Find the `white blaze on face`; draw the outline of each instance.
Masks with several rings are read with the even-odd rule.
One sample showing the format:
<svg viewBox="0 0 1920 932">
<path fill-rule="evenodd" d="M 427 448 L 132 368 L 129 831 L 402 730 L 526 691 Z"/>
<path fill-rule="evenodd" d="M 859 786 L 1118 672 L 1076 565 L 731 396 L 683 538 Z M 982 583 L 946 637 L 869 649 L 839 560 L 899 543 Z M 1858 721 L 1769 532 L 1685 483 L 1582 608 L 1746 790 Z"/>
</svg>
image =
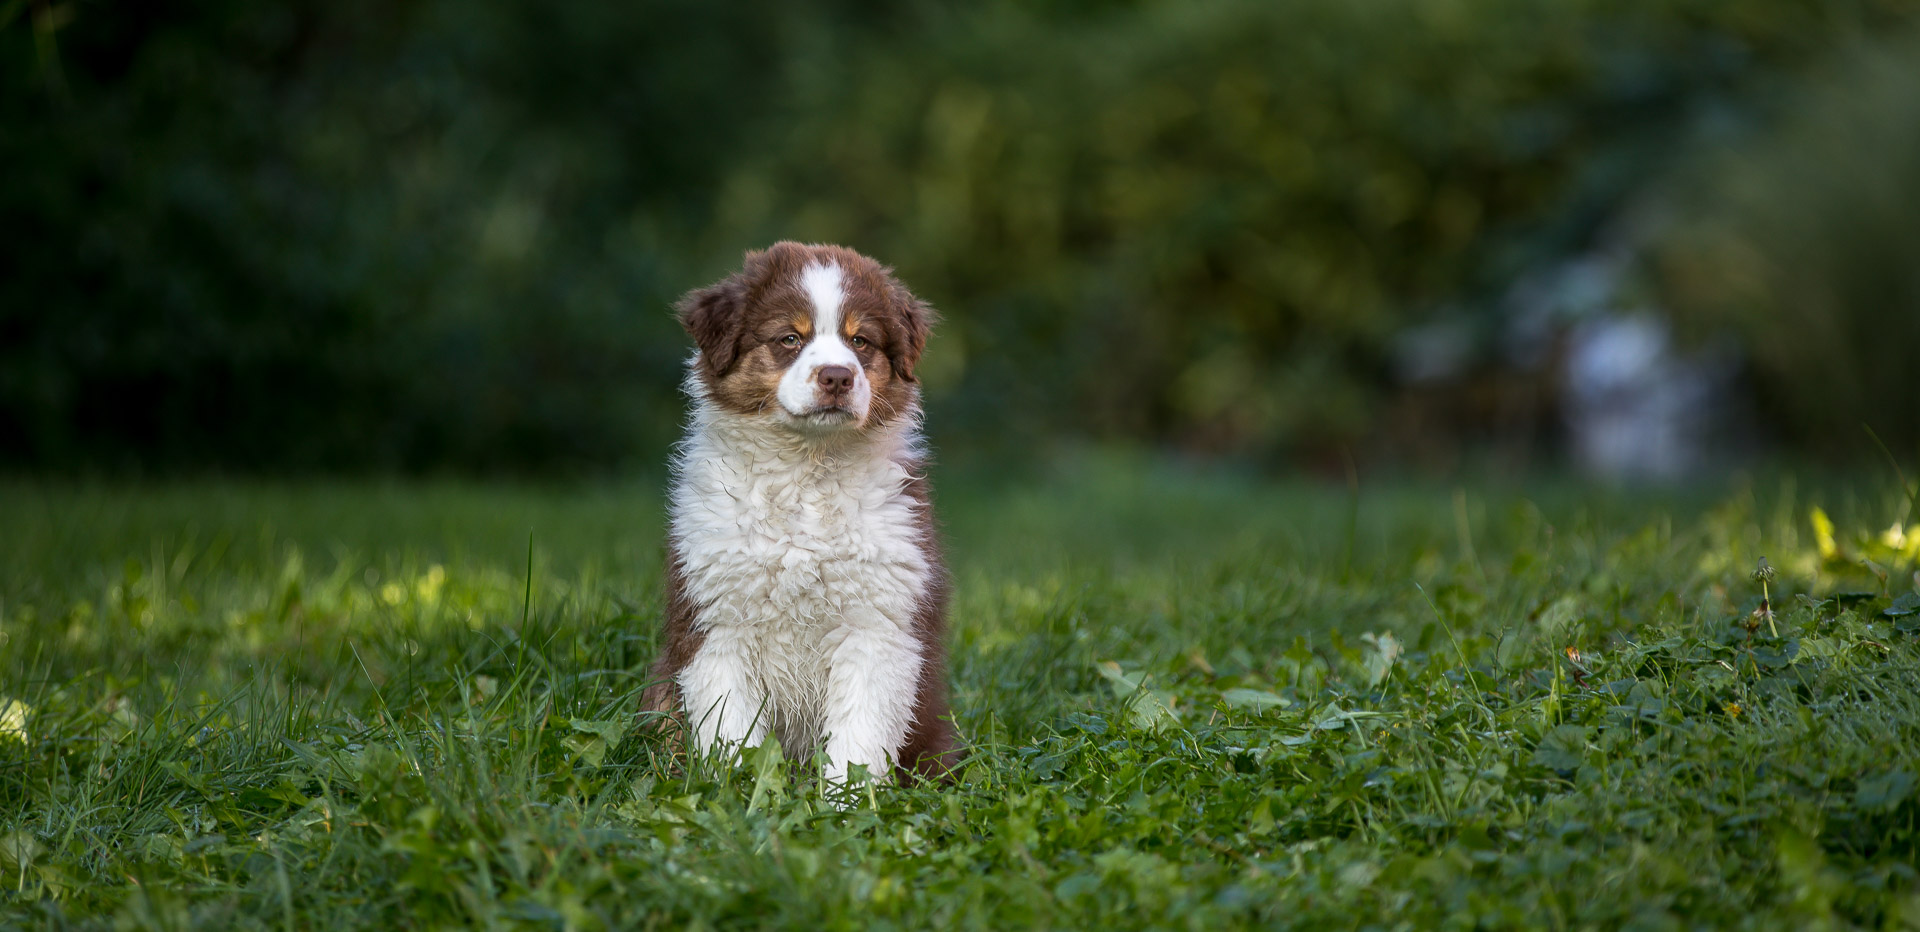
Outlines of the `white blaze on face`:
<svg viewBox="0 0 1920 932">
<path fill-rule="evenodd" d="M 858 357 L 840 336 L 841 314 L 845 296 L 842 271 L 836 263 L 808 266 L 803 272 L 801 284 L 812 305 L 812 336 L 781 380 L 777 390 L 777 399 L 786 413 L 798 419 L 816 413 L 823 404 L 817 381 L 817 372 L 825 366 L 844 366 L 854 373 L 854 385 L 842 403 L 851 413 L 853 423 L 864 423 L 870 402 L 871 388 Z"/>
</svg>

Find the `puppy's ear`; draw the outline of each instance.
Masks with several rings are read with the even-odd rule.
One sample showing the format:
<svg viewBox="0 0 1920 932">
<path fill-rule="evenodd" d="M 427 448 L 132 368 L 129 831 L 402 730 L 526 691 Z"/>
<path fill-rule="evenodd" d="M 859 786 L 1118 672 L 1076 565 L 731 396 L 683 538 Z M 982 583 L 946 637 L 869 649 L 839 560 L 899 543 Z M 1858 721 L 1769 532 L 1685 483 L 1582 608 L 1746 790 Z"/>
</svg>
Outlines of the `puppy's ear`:
<svg viewBox="0 0 1920 932">
<path fill-rule="evenodd" d="M 889 290 L 895 313 L 889 319 L 888 359 L 895 374 L 906 382 L 917 382 L 914 371 L 924 349 L 938 315 L 930 305 L 913 295 L 903 286 L 893 282 Z"/>
<path fill-rule="evenodd" d="M 745 313 L 747 289 L 737 276 L 688 293 L 676 305 L 676 315 L 680 323 L 693 338 L 700 349 L 700 362 L 707 375 L 712 378 L 724 376 L 736 360 Z"/>
<path fill-rule="evenodd" d="M 754 293 L 769 276 L 782 248 L 797 244 L 779 243 L 767 250 L 750 250 L 745 253 L 742 270 L 711 286 L 689 292 L 678 301 L 675 307 L 677 319 L 699 346 L 702 366 L 708 376 L 717 379 L 725 375 L 737 360 L 746 324 L 747 306 Z"/>
</svg>

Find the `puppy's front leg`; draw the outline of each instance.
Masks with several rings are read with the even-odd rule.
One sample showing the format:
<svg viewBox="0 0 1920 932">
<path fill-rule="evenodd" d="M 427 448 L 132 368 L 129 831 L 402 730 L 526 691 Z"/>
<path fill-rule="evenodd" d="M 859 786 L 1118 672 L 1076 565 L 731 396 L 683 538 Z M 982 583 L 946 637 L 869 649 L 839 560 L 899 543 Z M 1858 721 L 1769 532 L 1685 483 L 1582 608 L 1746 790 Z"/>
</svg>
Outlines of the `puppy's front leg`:
<svg viewBox="0 0 1920 932">
<path fill-rule="evenodd" d="M 912 722 L 919 673 L 922 662 L 920 645 L 902 628 L 883 618 L 872 623 L 841 628 L 839 642 L 831 647 L 826 709 L 827 751 L 829 761 L 825 776 L 834 783 L 845 783 L 851 764 L 863 764 L 872 778 L 883 783 L 891 780 L 894 758 Z"/>
<path fill-rule="evenodd" d="M 693 725 L 698 748 L 730 754 L 762 744 L 769 730 L 770 710 L 766 709 L 766 692 L 748 662 L 753 649 L 741 631 L 722 627 L 708 630 L 703 644 L 679 674 L 678 681 L 686 712 Z"/>
</svg>

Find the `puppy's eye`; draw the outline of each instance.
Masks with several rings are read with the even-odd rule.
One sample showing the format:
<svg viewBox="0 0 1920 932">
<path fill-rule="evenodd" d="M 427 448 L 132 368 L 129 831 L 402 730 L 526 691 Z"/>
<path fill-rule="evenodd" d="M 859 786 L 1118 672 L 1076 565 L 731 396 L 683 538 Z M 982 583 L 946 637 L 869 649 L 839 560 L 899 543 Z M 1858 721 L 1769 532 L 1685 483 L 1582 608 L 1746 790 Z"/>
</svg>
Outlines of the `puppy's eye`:
<svg viewBox="0 0 1920 932">
<path fill-rule="evenodd" d="M 860 349 L 864 348 L 868 345 L 868 341 L 863 337 L 857 335 L 850 338 L 849 342 L 852 347 L 856 349 Z"/>
<path fill-rule="evenodd" d="M 780 340 L 781 345 L 789 347 L 795 347 L 800 345 L 802 341 L 801 335 L 795 333 L 789 333 Z"/>
</svg>

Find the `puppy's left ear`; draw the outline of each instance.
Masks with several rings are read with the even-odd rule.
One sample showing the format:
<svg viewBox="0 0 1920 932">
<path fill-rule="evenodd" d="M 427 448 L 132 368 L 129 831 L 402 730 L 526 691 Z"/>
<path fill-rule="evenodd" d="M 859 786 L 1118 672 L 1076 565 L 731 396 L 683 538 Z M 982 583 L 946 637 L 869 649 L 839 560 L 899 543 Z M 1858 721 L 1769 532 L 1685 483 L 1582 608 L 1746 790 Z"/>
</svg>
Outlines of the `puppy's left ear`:
<svg viewBox="0 0 1920 932">
<path fill-rule="evenodd" d="M 735 278 L 729 278 L 710 286 L 689 292 L 676 305 L 676 317 L 699 347 L 701 365 L 710 378 L 720 378 L 731 368 L 737 355 L 746 299 L 746 288 Z"/>
<path fill-rule="evenodd" d="M 938 320 L 938 314 L 929 304 L 910 293 L 906 288 L 895 283 L 890 290 L 897 314 L 890 319 L 888 357 L 893 372 L 907 383 L 917 382 L 914 371 L 927 342 L 933 326 Z"/>
</svg>

